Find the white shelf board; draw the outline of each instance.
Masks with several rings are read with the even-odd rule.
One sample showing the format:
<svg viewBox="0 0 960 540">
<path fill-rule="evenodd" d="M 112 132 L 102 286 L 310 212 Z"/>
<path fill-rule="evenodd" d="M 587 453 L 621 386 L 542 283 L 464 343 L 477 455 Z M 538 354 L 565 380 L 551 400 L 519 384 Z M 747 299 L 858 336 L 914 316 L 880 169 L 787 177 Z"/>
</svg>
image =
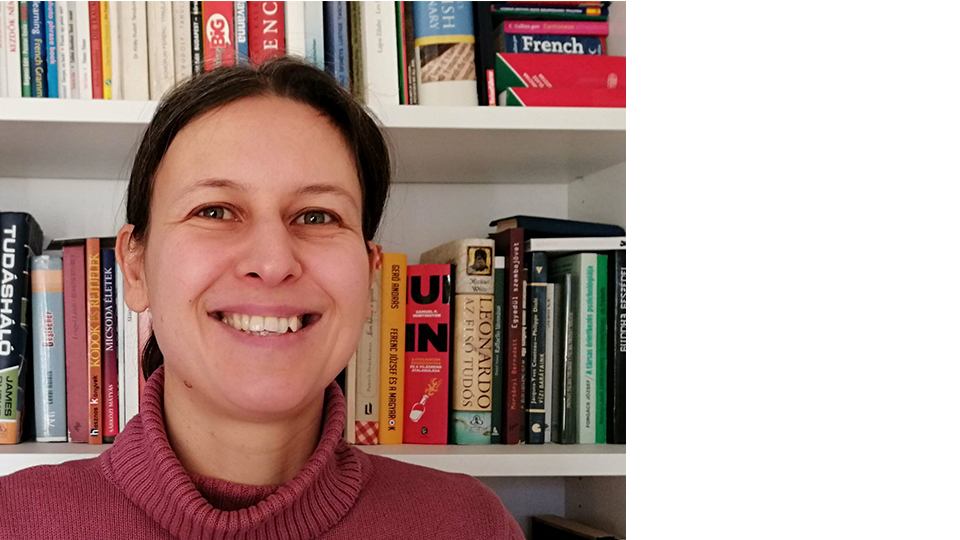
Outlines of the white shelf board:
<svg viewBox="0 0 960 540">
<path fill-rule="evenodd" d="M 626 109 L 386 106 L 375 110 L 385 128 L 395 161 L 396 182 L 451 183 L 564 183 L 626 161 Z M 5 98 L 0 99 L 0 178 L 126 179 L 141 135 L 156 108 L 156 102 Z"/>
<path fill-rule="evenodd" d="M 555 477 L 578 476 L 626 476 L 626 447 L 619 445 L 546 445 L 500 445 L 478 446 L 432 445 L 390 445 L 357 447 L 369 453 L 388 457 L 404 462 L 477 477 Z M 70 460 L 94 458 L 112 445 L 93 445 L 66 443 L 48 443 L 26 442 L 16 445 L 0 446 L 0 475 L 6 475 L 28 467 L 39 465 L 59 464 Z"/>
</svg>

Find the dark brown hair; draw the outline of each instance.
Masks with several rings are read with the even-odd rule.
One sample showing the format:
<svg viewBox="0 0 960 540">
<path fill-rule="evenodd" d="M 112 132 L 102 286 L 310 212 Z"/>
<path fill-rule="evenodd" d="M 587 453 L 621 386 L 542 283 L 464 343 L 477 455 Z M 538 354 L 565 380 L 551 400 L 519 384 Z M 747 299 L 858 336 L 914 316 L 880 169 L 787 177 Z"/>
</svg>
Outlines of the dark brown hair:
<svg viewBox="0 0 960 540">
<path fill-rule="evenodd" d="M 269 60 L 259 67 L 247 66 L 222 67 L 195 76 L 179 85 L 164 96 L 142 138 L 133 165 L 127 193 L 126 221 L 133 226 L 132 238 L 141 250 L 145 245 L 148 237 L 154 178 L 162 160 L 176 134 L 190 122 L 208 111 L 243 98 L 259 96 L 277 96 L 308 105 L 332 121 L 343 137 L 354 158 L 362 195 L 362 230 L 365 241 L 372 240 L 378 228 L 389 189 L 391 165 L 384 136 L 379 126 L 360 104 L 327 73 L 301 60 L 285 56 Z M 164 361 L 155 337 L 152 333 L 143 353 L 142 364 L 144 377 L 149 377 Z"/>
</svg>

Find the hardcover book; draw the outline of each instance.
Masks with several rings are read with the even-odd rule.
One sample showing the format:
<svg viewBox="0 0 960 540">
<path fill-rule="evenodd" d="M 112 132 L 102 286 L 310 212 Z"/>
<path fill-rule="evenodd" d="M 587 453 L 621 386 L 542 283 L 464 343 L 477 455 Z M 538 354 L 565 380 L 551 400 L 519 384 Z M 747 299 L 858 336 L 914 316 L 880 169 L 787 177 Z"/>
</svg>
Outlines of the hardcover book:
<svg viewBox="0 0 960 540">
<path fill-rule="evenodd" d="M 88 238 L 86 242 L 85 256 L 87 324 L 87 336 L 88 386 L 89 444 L 103 444 L 103 412 L 102 401 L 103 393 L 102 344 L 101 306 L 101 281 L 100 240 L 96 238 Z"/>
<path fill-rule="evenodd" d="M 494 256 L 494 329 L 492 357 L 491 421 L 491 444 L 501 444 L 504 423 L 503 412 L 503 406 L 504 384 L 503 367 L 505 331 L 504 319 L 505 307 L 505 258 L 501 256 Z"/>
<path fill-rule="evenodd" d="M 626 261 L 626 249 L 611 252 L 609 256 L 608 271 L 609 306 L 607 358 L 607 442 L 613 444 L 626 444 L 626 360 L 627 322 L 626 287 L 627 282 Z"/>
<path fill-rule="evenodd" d="M 202 5 L 200 1 L 190 1 L 191 49 L 191 70 L 193 74 L 198 74 L 202 73 L 204 69 L 203 46 L 203 29 Z"/>
<path fill-rule="evenodd" d="M 499 27 L 499 31 L 508 34 L 534 34 L 590 36 L 609 36 L 609 24 L 605 22 L 562 20 L 507 20 Z"/>
<path fill-rule="evenodd" d="M 57 25 L 56 3 L 52 1 L 43 2 L 44 7 L 45 25 L 45 30 L 47 93 L 47 97 L 56 98 L 60 96 L 59 66 L 57 48 L 57 40 L 63 37 L 59 35 L 63 32 Z"/>
<path fill-rule="evenodd" d="M 503 370 L 504 385 L 503 404 L 503 426 L 502 441 L 507 444 L 518 444 L 523 441 L 525 433 L 524 402 L 525 388 L 522 344 L 523 338 L 523 272 L 524 254 L 523 241 L 524 231 L 519 227 L 489 235 L 495 240 L 496 253 L 505 257 L 505 288 Z"/>
<path fill-rule="evenodd" d="M 341 1 L 325 1 L 324 6 L 324 43 L 325 65 L 326 71 L 332 75 L 343 88 L 350 90 L 350 65 L 347 2 Z"/>
<path fill-rule="evenodd" d="M 511 5 L 507 2 L 492 2 L 492 9 L 498 18 L 506 19 L 510 18 L 525 19 L 561 19 L 591 21 L 607 21 L 609 14 L 608 7 L 592 6 L 566 6 L 561 3 L 535 6 L 525 5 Z"/>
<path fill-rule="evenodd" d="M 74 443 L 89 443 L 89 387 L 87 349 L 85 245 L 64 245 L 63 250 L 65 363 L 66 368 L 68 440 Z"/>
<path fill-rule="evenodd" d="M 547 88 L 551 89 L 570 88 L 613 89 L 626 89 L 626 58 L 621 56 L 602 56 L 539 54 L 496 53 L 496 90 L 498 96 L 508 88 Z"/>
<path fill-rule="evenodd" d="M 585 237 L 625 236 L 625 230 L 621 227 L 615 225 L 544 217 L 538 216 L 516 215 L 492 220 L 489 225 L 496 228 L 498 232 L 517 227 L 523 228 L 525 238 Z"/>
<path fill-rule="evenodd" d="M 44 442 L 67 441 L 66 387 L 65 372 L 63 283 L 62 259 L 60 255 L 46 254 L 33 258 L 31 274 L 33 354 L 33 400 L 35 408 L 35 425 L 37 441 Z"/>
<path fill-rule="evenodd" d="M 283 55 L 286 50 L 285 40 L 284 9 L 284 2 L 248 2 L 248 19 L 249 37 L 248 42 L 251 63 L 258 66 L 270 58 Z"/>
<path fill-rule="evenodd" d="M 103 99 L 103 57 L 102 42 L 101 17 L 100 13 L 101 7 L 101 2 L 97 1 L 87 1 L 89 8 L 89 29 L 90 53 L 92 98 L 97 99 Z"/>
<path fill-rule="evenodd" d="M 418 90 L 418 104 L 423 105 L 477 105 L 476 85 L 476 74 L 474 62 L 474 42 L 471 2 L 446 2 L 426 1 L 413 3 L 414 36 L 416 75 Z"/>
<path fill-rule="evenodd" d="M 120 380 L 119 376 L 117 332 L 118 320 L 116 306 L 117 301 L 115 271 L 116 265 L 114 249 L 101 247 L 101 296 L 102 346 L 103 398 L 103 434 L 104 442 L 111 442 L 120 430 L 119 388 Z"/>
<path fill-rule="evenodd" d="M 473 5 L 473 12 L 475 41 L 475 56 L 478 102 L 479 106 L 496 106 L 495 73 L 495 59 L 496 51 L 494 39 L 495 38 L 491 10 L 491 2 L 475 1 Z"/>
<path fill-rule="evenodd" d="M 407 259 L 404 253 L 383 253 L 382 272 L 381 306 L 380 365 L 380 391 L 379 444 L 399 444 L 403 442 L 404 422 L 404 359 L 406 346 L 405 337 L 407 290 Z"/>
<path fill-rule="evenodd" d="M 46 16 L 43 2 L 37 1 L 26 2 L 29 12 L 29 51 L 31 82 L 31 97 L 48 97 L 47 71 L 46 26 Z"/>
<path fill-rule="evenodd" d="M 545 413 L 546 341 L 547 260 L 545 252 L 534 252 L 528 254 L 527 268 L 528 272 L 527 283 L 527 341 L 528 345 L 527 364 L 527 444 L 543 444 L 545 440 Z"/>
<path fill-rule="evenodd" d="M 566 88 L 508 88 L 499 96 L 498 101 L 501 106 L 539 107 L 603 107 L 622 108 L 626 107 L 626 89 L 602 89 Z"/>
<path fill-rule="evenodd" d="M 249 49 L 248 36 L 249 34 L 247 26 L 248 19 L 247 14 L 247 1 L 234 1 L 234 22 L 235 44 L 235 56 L 237 65 L 245 65 L 249 64 Z"/>
<path fill-rule="evenodd" d="M 446 264 L 420 264 L 407 267 L 408 283 L 406 314 L 404 402 L 404 421 L 403 442 L 410 444 L 447 444 L 448 430 L 451 323 L 451 306 L 453 298 L 452 267 Z"/>
<path fill-rule="evenodd" d="M 581 55 L 592 55 L 596 56 L 605 54 L 606 47 L 604 38 L 593 36 L 572 36 L 545 34 L 505 34 L 501 32 L 496 36 L 496 51 L 502 53 L 556 54 Z"/>
<path fill-rule="evenodd" d="M 400 104 L 407 105 L 413 105 L 418 104 L 415 55 L 413 19 L 413 2 L 396 2 L 397 26 L 397 46 L 398 52 L 397 56 L 398 64 L 397 69 L 399 81 Z"/>
<path fill-rule="evenodd" d="M 204 37 L 204 51 L 205 71 L 210 71 L 217 67 L 224 66 L 231 66 L 235 64 L 235 55 L 234 44 L 235 36 L 233 28 L 234 15 L 232 2 L 222 1 L 204 1 L 202 5 Z"/>
<path fill-rule="evenodd" d="M 379 443 L 380 377 L 380 345 L 382 268 L 376 270 L 370 294 L 371 316 L 364 323 L 357 354 L 357 372 L 356 391 L 357 397 L 355 434 L 356 444 L 365 445 L 375 445 Z"/>
</svg>

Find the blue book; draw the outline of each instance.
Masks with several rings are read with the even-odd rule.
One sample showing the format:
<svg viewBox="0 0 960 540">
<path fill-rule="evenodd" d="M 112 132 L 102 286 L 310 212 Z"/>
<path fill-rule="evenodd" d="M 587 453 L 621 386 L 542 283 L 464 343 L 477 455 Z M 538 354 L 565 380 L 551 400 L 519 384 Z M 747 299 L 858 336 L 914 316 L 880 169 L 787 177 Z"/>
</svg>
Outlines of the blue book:
<svg viewBox="0 0 960 540">
<path fill-rule="evenodd" d="M 47 97 L 54 98 L 58 97 L 59 88 L 57 56 L 57 36 L 62 30 L 56 27 L 56 6 L 54 1 L 44 1 L 46 14 L 45 21 L 46 28 L 47 72 Z"/>
<path fill-rule="evenodd" d="M 509 34 L 505 35 L 501 33 L 497 37 L 497 52 L 506 53 L 549 54 L 598 55 L 605 55 L 602 38 L 593 36 L 574 36 L 527 34 Z"/>
<path fill-rule="evenodd" d="M 33 357 L 34 380 L 33 385 L 36 435 L 39 442 L 67 441 L 65 358 L 64 313 L 62 267 L 62 257 L 58 255 L 41 255 L 33 258 L 31 265 Z"/>
<path fill-rule="evenodd" d="M 324 43 L 324 21 L 323 4 L 319 2 L 304 2 L 304 9 L 305 33 L 305 58 L 307 62 L 319 68 L 323 69 L 325 64 Z"/>
<path fill-rule="evenodd" d="M 347 8 L 345 1 L 324 1 L 323 6 L 324 32 L 324 48 L 325 68 L 327 72 L 334 76 L 341 86 L 346 89 L 350 90 L 350 79 L 349 46 Z"/>
<path fill-rule="evenodd" d="M 45 27 L 46 17 L 43 1 L 29 1 L 28 5 L 29 49 L 28 53 L 30 64 L 31 97 L 48 97 L 48 90 L 46 74 L 46 31 Z"/>
<path fill-rule="evenodd" d="M 247 4 L 245 1 L 234 1 L 234 8 L 235 28 L 236 60 L 237 65 L 249 65 L 248 27 Z"/>
</svg>

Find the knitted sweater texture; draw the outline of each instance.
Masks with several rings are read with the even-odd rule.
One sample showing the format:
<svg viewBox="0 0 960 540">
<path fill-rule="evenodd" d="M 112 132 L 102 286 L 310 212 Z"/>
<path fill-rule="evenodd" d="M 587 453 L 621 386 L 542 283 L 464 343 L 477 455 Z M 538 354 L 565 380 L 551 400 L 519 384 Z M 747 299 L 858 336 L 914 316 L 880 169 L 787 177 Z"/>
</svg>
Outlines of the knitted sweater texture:
<svg viewBox="0 0 960 540">
<path fill-rule="evenodd" d="M 163 418 L 163 367 L 150 376 L 143 396 L 140 413 L 129 422 L 112 446 L 97 458 L 26 469 L 0 479 L 0 491 L 4 498 L 0 512 L 0 538 L 60 540 L 97 539 L 149 540 L 160 539 L 350 539 L 523 540 L 522 531 L 493 492 L 477 480 L 466 475 L 446 473 L 364 453 L 341 440 L 345 419 L 345 400 L 336 382 L 326 389 L 321 438 L 314 454 L 292 480 L 281 486 L 248 486 L 187 473 L 169 445 Z"/>
</svg>

